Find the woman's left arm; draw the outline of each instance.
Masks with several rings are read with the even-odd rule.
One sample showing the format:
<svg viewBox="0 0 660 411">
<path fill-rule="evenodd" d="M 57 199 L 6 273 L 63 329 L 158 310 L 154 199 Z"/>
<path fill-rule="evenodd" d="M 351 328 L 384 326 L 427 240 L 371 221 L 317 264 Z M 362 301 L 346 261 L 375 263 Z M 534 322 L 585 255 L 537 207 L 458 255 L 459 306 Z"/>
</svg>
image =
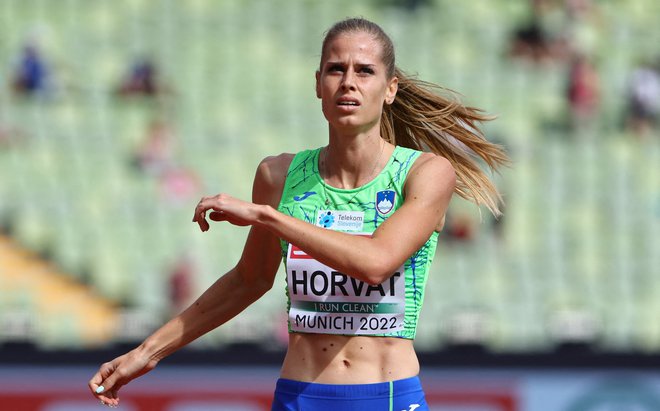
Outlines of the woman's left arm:
<svg viewBox="0 0 660 411">
<path fill-rule="evenodd" d="M 215 221 L 228 221 L 233 224 L 263 226 L 279 237 L 295 245 L 321 262 L 339 271 L 370 284 L 379 284 L 389 278 L 398 267 L 427 241 L 433 232 L 440 227 L 455 187 L 455 171 L 447 159 L 425 152 L 415 162 L 408 175 L 405 186 L 405 199 L 403 205 L 378 227 L 371 237 L 358 236 L 322 228 L 284 214 L 267 205 L 259 205 L 238 200 L 224 194 L 203 199 L 195 211 L 194 220 L 204 232 L 210 228 L 205 213 L 211 211 L 209 217 Z"/>
</svg>

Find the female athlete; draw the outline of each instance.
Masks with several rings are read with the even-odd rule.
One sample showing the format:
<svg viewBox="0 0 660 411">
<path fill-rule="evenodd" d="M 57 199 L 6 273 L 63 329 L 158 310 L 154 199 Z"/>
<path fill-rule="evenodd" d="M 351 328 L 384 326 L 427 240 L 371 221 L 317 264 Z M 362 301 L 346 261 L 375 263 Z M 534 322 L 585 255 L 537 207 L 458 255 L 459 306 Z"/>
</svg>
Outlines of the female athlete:
<svg viewBox="0 0 660 411">
<path fill-rule="evenodd" d="M 439 95 L 434 85 L 406 76 L 396 67 L 392 42 L 379 26 L 359 17 L 338 22 L 327 32 L 316 77 L 316 92 L 328 123 L 329 139 L 327 146 L 294 154 L 282 154 L 264 159 L 257 168 L 251 203 L 223 194 L 201 198 L 192 218 L 204 232 L 210 229 L 209 220 L 251 227 L 238 265 L 217 280 L 192 305 L 152 334 L 137 348 L 101 366 L 88 384 L 93 394 L 106 405 L 117 406 L 121 386 L 153 369 L 161 359 L 234 317 L 272 288 L 280 263 L 284 258 L 287 280 L 289 344 L 274 395 L 272 410 L 428 410 L 418 376 L 419 366 L 413 344 L 427 276 L 447 208 L 454 192 L 499 214 L 500 195 L 478 164 L 479 159 L 494 169 L 508 161 L 503 149 L 485 140 L 477 124 L 490 119 L 480 111 Z"/>
</svg>

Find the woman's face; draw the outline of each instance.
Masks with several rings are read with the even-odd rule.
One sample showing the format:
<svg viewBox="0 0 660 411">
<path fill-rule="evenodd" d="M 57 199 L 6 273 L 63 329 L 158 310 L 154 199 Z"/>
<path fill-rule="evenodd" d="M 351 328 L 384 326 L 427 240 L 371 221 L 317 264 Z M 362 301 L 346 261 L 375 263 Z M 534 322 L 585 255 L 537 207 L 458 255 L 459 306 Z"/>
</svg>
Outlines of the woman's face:
<svg viewBox="0 0 660 411">
<path fill-rule="evenodd" d="M 362 32 L 340 34 L 327 44 L 320 69 L 316 74 L 316 87 L 317 97 L 321 99 L 323 112 L 331 127 L 353 132 L 365 132 L 379 125 L 383 104 L 391 104 L 397 91 L 397 77 L 389 79 L 387 75 L 387 69 L 381 58 L 381 45 L 372 35 Z"/>
</svg>

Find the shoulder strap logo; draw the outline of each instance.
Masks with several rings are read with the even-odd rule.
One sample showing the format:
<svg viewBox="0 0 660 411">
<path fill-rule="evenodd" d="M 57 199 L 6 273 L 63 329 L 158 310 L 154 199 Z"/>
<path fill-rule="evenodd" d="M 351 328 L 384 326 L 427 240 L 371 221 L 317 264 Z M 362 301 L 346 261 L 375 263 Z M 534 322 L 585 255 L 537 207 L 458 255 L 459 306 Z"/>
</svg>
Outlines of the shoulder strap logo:
<svg viewBox="0 0 660 411">
<path fill-rule="evenodd" d="M 299 196 L 299 195 L 293 197 L 293 199 L 297 202 L 298 202 L 302 201 L 315 194 L 316 194 L 316 192 L 308 191 L 303 194 L 304 195 Z"/>
</svg>

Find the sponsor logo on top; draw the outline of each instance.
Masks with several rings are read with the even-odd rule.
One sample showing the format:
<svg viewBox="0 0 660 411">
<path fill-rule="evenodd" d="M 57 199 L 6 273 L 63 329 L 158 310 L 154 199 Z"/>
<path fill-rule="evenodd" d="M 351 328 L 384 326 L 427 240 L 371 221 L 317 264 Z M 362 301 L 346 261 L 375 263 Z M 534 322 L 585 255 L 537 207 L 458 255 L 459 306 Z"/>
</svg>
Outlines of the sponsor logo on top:
<svg viewBox="0 0 660 411">
<path fill-rule="evenodd" d="M 349 211 L 327 210 L 319 210 L 317 216 L 317 225 L 321 227 L 341 231 L 362 232 L 364 225 L 364 212 L 360 211 Z"/>
</svg>

